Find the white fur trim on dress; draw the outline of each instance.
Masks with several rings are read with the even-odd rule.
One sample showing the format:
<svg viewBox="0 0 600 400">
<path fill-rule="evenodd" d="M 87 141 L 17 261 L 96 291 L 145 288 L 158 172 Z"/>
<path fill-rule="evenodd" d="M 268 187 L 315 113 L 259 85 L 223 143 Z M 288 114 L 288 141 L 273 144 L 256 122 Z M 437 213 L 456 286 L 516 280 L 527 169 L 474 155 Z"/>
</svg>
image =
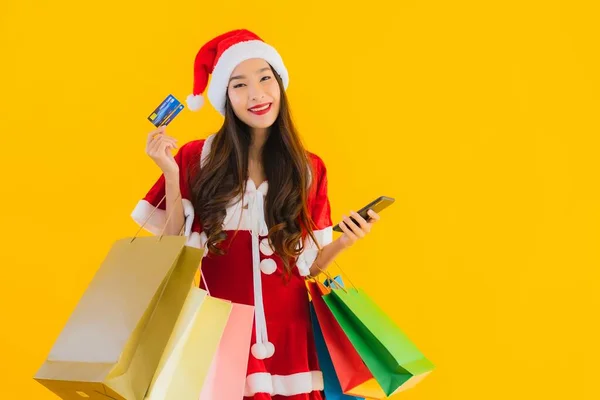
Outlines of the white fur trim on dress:
<svg viewBox="0 0 600 400">
<path fill-rule="evenodd" d="M 165 210 L 157 209 L 147 222 L 146 220 L 150 214 L 151 214 L 155 207 L 151 205 L 148 201 L 144 200 L 140 200 L 135 207 L 131 215 L 134 221 L 140 226 L 146 221 L 144 228 L 147 231 L 155 235 L 160 233 L 166 219 L 166 215 Z"/>
<path fill-rule="evenodd" d="M 242 42 L 233 45 L 223 52 L 214 68 L 209 86 L 207 92 L 208 98 L 214 108 L 223 115 L 225 114 L 225 103 L 230 77 L 237 65 L 246 60 L 254 58 L 261 58 L 267 61 L 280 76 L 285 90 L 289 83 L 289 77 L 288 72 L 280 55 L 276 49 L 270 45 L 260 40 L 251 40 Z"/>
<path fill-rule="evenodd" d="M 257 373 L 249 375 L 246 379 L 246 383 L 244 396 L 250 397 L 258 393 L 267 393 L 271 395 L 290 396 L 324 390 L 323 376 L 321 371 L 312 371 L 287 375 L 272 375 L 268 373 Z"/>
<path fill-rule="evenodd" d="M 205 232 L 200 233 L 196 232 L 192 232 L 190 236 L 188 238 L 186 244 L 188 246 L 206 250 L 207 240 L 207 236 Z"/>
<path fill-rule="evenodd" d="M 203 167 L 206 165 L 207 159 L 210 153 L 215 134 L 211 134 L 206 138 L 202 147 L 201 156 L 201 167 Z"/>
<path fill-rule="evenodd" d="M 167 216 L 166 210 L 160 209 L 156 209 L 144 226 L 144 229 L 153 234 L 157 235 L 161 233 L 165 225 Z M 132 212 L 131 216 L 136 223 L 141 226 L 153 211 L 156 208 L 146 200 L 140 200 Z M 194 209 L 192 203 L 187 199 L 182 199 L 182 203 L 184 211 L 185 224 L 184 235 L 188 238 L 191 233 L 192 225 L 194 218 Z"/>
<path fill-rule="evenodd" d="M 184 212 L 185 224 L 184 234 L 187 238 L 188 237 L 190 236 L 194 219 L 195 213 L 193 205 L 190 200 L 184 198 L 183 200 L 182 198 L 182 203 Z"/>
<path fill-rule="evenodd" d="M 318 256 L 319 249 L 310 236 L 306 236 L 304 243 L 304 251 L 297 257 L 296 265 L 301 276 L 308 276 L 310 273 L 310 268 Z M 316 239 L 321 248 L 329 244 L 333 241 L 333 230 L 331 226 L 320 230 L 312 231 Z"/>
</svg>

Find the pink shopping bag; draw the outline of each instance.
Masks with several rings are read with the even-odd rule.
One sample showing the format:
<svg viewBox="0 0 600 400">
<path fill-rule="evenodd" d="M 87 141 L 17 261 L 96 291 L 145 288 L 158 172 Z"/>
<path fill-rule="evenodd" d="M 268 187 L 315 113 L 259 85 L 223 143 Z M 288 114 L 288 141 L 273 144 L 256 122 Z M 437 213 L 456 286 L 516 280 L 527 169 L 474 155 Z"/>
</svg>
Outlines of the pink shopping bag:
<svg viewBox="0 0 600 400">
<path fill-rule="evenodd" d="M 199 400 L 239 400 L 243 398 L 251 340 L 254 312 L 254 307 L 241 304 L 234 303 L 218 348 L 203 386 Z"/>
</svg>

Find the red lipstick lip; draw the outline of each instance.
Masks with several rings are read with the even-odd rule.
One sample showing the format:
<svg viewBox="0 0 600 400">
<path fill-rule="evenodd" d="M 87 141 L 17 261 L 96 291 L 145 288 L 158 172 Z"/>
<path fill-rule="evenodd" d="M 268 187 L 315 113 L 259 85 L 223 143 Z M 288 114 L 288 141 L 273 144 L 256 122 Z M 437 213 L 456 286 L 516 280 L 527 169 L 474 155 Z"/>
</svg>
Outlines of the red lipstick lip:
<svg viewBox="0 0 600 400">
<path fill-rule="evenodd" d="M 272 104 L 273 103 L 262 103 L 264 104 L 257 105 L 247 110 L 249 111 L 256 115 L 263 115 L 269 112 L 271 108 Z M 254 109 L 259 108 L 264 106 L 267 105 L 269 106 L 265 109 L 260 111 L 253 111 Z"/>
<path fill-rule="evenodd" d="M 248 109 L 249 111 L 253 111 L 251 110 L 262 107 L 271 103 L 261 103 L 263 104 L 256 105 L 253 107 Z"/>
</svg>

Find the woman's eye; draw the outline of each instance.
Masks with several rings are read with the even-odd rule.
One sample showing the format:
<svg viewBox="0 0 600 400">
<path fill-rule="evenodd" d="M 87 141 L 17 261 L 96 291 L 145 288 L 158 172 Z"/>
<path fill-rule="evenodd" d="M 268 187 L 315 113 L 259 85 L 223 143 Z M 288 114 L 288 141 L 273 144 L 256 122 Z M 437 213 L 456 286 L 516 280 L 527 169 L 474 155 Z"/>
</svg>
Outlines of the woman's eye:
<svg viewBox="0 0 600 400">
<path fill-rule="evenodd" d="M 260 80 L 263 81 L 271 79 L 271 76 L 265 76 Z"/>
<path fill-rule="evenodd" d="M 240 83 L 233 86 L 234 89 L 244 86 L 244 84 L 242 83 Z"/>
</svg>

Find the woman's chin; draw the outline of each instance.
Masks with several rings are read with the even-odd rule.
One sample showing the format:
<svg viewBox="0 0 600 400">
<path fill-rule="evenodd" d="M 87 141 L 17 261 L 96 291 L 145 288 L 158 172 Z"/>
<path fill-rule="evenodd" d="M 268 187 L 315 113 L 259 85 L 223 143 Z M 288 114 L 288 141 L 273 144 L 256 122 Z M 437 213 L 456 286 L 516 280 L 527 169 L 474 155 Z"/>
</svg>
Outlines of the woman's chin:
<svg viewBox="0 0 600 400">
<path fill-rule="evenodd" d="M 247 117 L 249 118 L 245 118 L 245 123 L 250 127 L 256 129 L 263 129 L 271 127 L 275 122 L 276 118 L 256 118 L 252 116 Z"/>
</svg>

